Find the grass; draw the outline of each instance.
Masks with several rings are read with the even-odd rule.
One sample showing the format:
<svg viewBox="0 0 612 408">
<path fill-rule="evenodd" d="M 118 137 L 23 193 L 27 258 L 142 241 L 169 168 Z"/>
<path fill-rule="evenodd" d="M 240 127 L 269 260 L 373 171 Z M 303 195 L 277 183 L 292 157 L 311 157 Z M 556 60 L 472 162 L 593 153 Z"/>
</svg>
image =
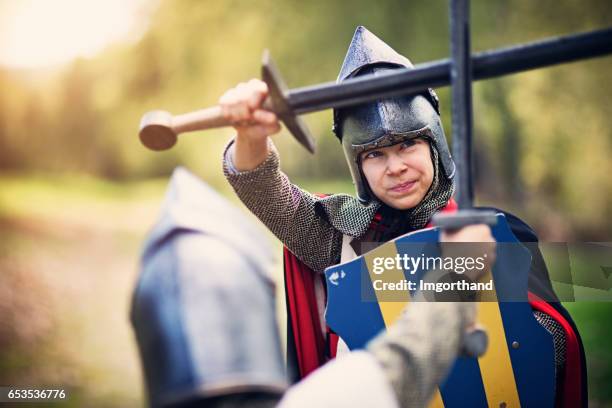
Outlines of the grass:
<svg viewBox="0 0 612 408">
<path fill-rule="evenodd" d="M 102 180 L 88 176 L 71 174 L 59 175 L 30 174 L 28 175 L 0 175 L 0 212 L 3 216 L 32 217 L 61 217 L 73 212 L 87 211 L 95 213 L 98 209 L 111 209 L 122 208 L 127 204 L 140 204 L 153 200 L 157 200 L 163 193 L 166 181 L 162 179 L 134 182 L 119 183 Z"/>
<path fill-rule="evenodd" d="M 587 358 L 587 366 L 589 386 L 589 396 L 591 401 L 597 401 L 612 406 L 612 324 L 612 303 L 598 302 L 577 302 L 573 303 L 563 303 L 573 317 L 581 335 Z"/>
</svg>

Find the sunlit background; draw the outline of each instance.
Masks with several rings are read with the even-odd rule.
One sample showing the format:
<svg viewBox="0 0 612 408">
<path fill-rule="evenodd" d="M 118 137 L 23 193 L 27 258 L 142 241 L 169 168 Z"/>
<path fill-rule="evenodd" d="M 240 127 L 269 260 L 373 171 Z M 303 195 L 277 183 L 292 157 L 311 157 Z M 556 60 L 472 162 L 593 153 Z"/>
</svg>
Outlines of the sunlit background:
<svg viewBox="0 0 612 408">
<path fill-rule="evenodd" d="M 137 130 L 141 114 L 155 108 L 177 113 L 212 105 L 227 87 L 258 75 L 262 50 L 268 47 L 291 88 L 335 79 L 355 26 L 361 23 L 417 63 L 448 57 L 448 19 L 446 2 L 264 0 L 260 1 L 148 0 L 0 0 L 0 384 L 62 384 L 74 390 L 73 406 L 131 406 L 144 404 L 140 368 L 128 319 L 130 295 L 137 275 L 139 250 L 147 230 L 154 222 L 171 169 L 183 164 L 236 202 L 221 173 L 221 149 L 232 134 L 228 129 L 184 135 L 175 149 L 161 153 L 148 152 L 138 141 Z M 478 202 L 511 210 L 526 220 L 545 241 L 611 241 L 612 221 L 612 57 L 606 57 L 474 84 L 474 111 Z M 517 0 L 511 1 L 472 2 L 472 47 L 477 51 L 559 35 L 612 26 L 612 7 L 604 0 L 562 2 Z M 284 171 L 309 190 L 321 192 L 353 192 L 339 145 L 331 133 L 330 111 L 305 116 L 318 141 L 318 154 L 310 156 L 284 133 L 277 137 Z M 569 303 L 587 348 L 592 406 L 612 406 L 612 330 L 609 326 L 612 310 L 609 303 Z M 450 131 L 449 89 L 440 89 L 442 113 L 448 135 Z"/>
<path fill-rule="evenodd" d="M 8 1 L 4 0 L 0 7 L 0 34 L 1 48 L 0 63 L 11 68 L 47 68 L 65 64 L 77 57 L 93 57 L 111 44 L 118 42 L 136 41 L 141 37 L 149 20 L 147 13 L 155 8 L 157 1 L 133 0 L 82 1 L 74 0 L 30 0 Z"/>
</svg>

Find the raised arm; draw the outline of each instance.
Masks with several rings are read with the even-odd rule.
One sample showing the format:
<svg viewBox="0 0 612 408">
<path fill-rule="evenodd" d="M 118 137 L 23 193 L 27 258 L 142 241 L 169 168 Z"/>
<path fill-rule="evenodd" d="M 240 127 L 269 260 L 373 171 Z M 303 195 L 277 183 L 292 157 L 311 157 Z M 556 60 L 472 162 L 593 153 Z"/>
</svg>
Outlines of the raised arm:
<svg viewBox="0 0 612 408">
<path fill-rule="evenodd" d="M 280 128 L 276 115 L 261 108 L 263 102 L 267 96 L 267 86 L 263 81 L 251 80 L 228 91 L 218 100 L 224 116 L 233 123 L 237 133 L 235 139 L 229 144 L 224 153 L 223 163 L 224 173 L 241 200 L 292 252 L 314 271 L 319 272 L 338 261 L 342 236 L 329 222 L 317 215 L 314 205 L 320 198 L 293 185 L 285 174 L 280 171 L 279 156 L 271 141 L 269 136 L 278 132 Z"/>
</svg>

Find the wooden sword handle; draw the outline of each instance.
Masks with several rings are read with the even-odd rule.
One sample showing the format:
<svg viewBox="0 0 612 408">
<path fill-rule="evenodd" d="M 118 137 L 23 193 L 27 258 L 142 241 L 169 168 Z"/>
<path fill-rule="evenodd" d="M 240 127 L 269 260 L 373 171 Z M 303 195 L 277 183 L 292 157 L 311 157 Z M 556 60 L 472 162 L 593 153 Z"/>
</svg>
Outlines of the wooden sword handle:
<svg viewBox="0 0 612 408">
<path fill-rule="evenodd" d="M 172 121 L 172 129 L 176 135 L 181 133 L 229 126 L 233 125 L 223 117 L 221 107 L 217 105 L 212 107 L 173 116 Z M 262 106 L 263 110 L 273 111 L 271 100 L 268 97 L 264 102 Z"/>
<path fill-rule="evenodd" d="M 141 120 L 139 134 L 140 140 L 146 147 L 157 151 L 169 149 L 176 143 L 178 135 L 182 133 L 201 130 L 223 127 L 232 125 L 229 121 L 224 118 L 222 114 L 222 110 L 220 106 L 215 106 L 191 112 L 172 116 L 169 112 L 159 110 L 146 113 Z M 264 101 L 262 108 L 266 110 L 273 111 L 270 97 Z"/>
<path fill-rule="evenodd" d="M 223 117 L 220 105 L 208 108 L 173 116 L 172 119 L 172 129 L 176 135 L 181 133 L 200 130 L 229 126 L 231 124 Z"/>
</svg>

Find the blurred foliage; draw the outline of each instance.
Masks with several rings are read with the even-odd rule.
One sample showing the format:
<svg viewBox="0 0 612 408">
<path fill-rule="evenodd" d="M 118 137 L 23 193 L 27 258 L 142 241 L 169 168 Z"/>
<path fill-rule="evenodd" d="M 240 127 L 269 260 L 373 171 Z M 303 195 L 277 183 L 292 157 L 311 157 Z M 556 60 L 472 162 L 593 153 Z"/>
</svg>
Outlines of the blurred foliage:
<svg viewBox="0 0 612 408">
<path fill-rule="evenodd" d="M 108 407 L 142 405 L 142 389 L 138 357 L 127 316 L 137 268 L 137 256 L 146 232 L 151 226 L 159 209 L 159 200 L 167 180 L 153 180 L 116 183 L 82 175 L 2 174 L 0 181 L 0 317 L 0 383 L 18 386 L 64 386 L 71 396 L 64 406 L 75 407 L 87 406 Z"/>
<path fill-rule="evenodd" d="M 0 71 L 0 169 L 40 171 L 80 172 L 119 180 L 168 175 L 177 164 L 184 164 L 204 175 L 214 186 L 221 186 L 220 153 L 231 133 L 229 129 L 184 136 L 177 147 L 164 153 L 149 152 L 140 145 L 136 134 L 141 115 L 148 110 L 162 108 L 176 113 L 214 104 L 223 91 L 241 81 L 258 76 L 261 51 L 269 47 L 289 86 L 296 87 L 334 80 L 355 27 L 361 23 L 418 64 L 448 56 L 447 2 L 355 1 L 237 1 L 164 0 L 154 14 L 147 32 L 135 45 L 115 45 L 93 59 L 76 61 L 61 72 Z M 603 238 L 612 225 L 607 216 L 612 210 L 612 163 L 608 158 L 612 150 L 610 56 L 478 83 L 474 87 L 474 113 L 479 199 L 511 209 L 534 221 L 547 239 Z M 472 3 L 472 43 L 476 51 L 609 26 L 612 21 L 612 10 L 606 0 L 564 2 L 519 0 L 511 2 L 498 0 Z M 276 139 L 283 156 L 283 168 L 291 175 L 318 179 L 349 178 L 339 145 L 330 131 L 331 111 L 307 115 L 307 122 L 318 139 L 319 152 L 311 158 L 285 133 Z M 450 138 L 449 89 L 440 89 L 444 123 Z"/>
</svg>

